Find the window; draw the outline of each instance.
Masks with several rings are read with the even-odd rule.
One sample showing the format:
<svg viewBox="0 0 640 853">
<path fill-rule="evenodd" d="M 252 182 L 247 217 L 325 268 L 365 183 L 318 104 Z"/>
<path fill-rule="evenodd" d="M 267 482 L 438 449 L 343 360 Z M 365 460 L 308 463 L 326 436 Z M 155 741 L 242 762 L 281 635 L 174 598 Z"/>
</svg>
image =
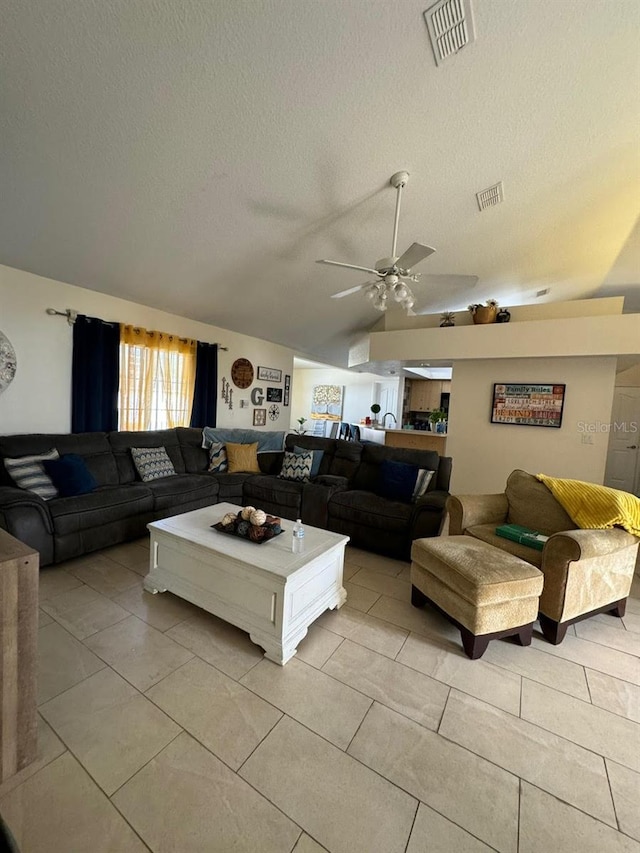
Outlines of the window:
<svg viewBox="0 0 640 853">
<path fill-rule="evenodd" d="M 149 430 L 189 426 L 195 381 L 196 341 L 124 324 L 121 328 L 120 357 L 120 375 L 118 399 L 119 430 Z"/>
</svg>

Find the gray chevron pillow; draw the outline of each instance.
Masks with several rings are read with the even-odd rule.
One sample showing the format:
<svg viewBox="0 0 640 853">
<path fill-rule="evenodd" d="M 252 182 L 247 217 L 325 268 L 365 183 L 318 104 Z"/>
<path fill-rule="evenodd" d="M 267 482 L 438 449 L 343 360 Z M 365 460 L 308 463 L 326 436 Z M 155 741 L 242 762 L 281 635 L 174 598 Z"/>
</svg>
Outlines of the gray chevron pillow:
<svg viewBox="0 0 640 853">
<path fill-rule="evenodd" d="M 313 462 L 313 452 L 303 453 L 288 452 L 285 452 L 281 471 L 279 477 L 286 480 L 301 482 L 306 482 L 310 480 L 310 475 Z"/>
<path fill-rule="evenodd" d="M 176 474 L 174 467 L 166 451 L 164 446 L 156 447 L 131 448 L 131 453 L 134 464 L 142 481 L 145 482 L 170 476 Z"/>
</svg>

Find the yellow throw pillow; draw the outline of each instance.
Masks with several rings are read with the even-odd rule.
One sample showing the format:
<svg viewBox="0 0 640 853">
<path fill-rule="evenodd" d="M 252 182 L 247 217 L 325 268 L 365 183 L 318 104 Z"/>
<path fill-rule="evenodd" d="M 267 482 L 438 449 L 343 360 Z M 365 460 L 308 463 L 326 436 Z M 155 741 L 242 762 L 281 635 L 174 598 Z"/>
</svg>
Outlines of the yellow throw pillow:
<svg viewBox="0 0 640 853">
<path fill-rule="evenodd" d="M 228 463 L 228 473 L 248 472 L 249 473 L 261 473 L 257 457 L 258 442 L 251 444 L 239 444 L 227 443 L 226 448 Z"/>
</svg>

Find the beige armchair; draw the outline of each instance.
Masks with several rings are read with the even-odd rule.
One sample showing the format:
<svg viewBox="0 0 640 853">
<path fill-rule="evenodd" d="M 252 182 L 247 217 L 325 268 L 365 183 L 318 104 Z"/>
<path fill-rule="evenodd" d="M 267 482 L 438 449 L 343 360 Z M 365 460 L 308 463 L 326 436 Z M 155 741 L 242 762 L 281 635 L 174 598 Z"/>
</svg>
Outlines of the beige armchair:
<svg viewBox="0 0 640 853">
<path fill-rule="evenodd" d="M 640 540 L 621 529 L 600 530 L 578 529 L 566 512 L 545 486 L 532 475 L 517 469 L 508 478 L 505 492 L 501 494 L 452 496 L 446 501 L 450 535 L 469 535 L 523 559 L 540 569 L 545 577 L 539 607 L 539 622 L 545 638 L 554 645 L 563 641 L 568 625 L 600 612 L 610 612 L 619 617 L 623 616 L 633 577 Z M 521 525 L 550 537 L 540 551 L 497 536 L 495 532 L 496 526 L 505 523 Z"/>
</svg>

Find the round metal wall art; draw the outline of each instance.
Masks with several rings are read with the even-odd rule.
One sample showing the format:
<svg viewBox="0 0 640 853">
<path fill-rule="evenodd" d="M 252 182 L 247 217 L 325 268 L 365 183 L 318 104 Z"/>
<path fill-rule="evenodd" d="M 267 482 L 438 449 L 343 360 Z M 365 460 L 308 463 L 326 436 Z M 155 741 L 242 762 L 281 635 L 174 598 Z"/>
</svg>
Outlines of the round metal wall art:
<svg viewBox="0 0 640 853">
<path fill-rule="evenodd" d="M 0 393 L 6 389 L 14 378 L 17 368 L 17 359 L 15 351 L 11 343 L 4 333 L 0 331 Z"/>
</svg>

